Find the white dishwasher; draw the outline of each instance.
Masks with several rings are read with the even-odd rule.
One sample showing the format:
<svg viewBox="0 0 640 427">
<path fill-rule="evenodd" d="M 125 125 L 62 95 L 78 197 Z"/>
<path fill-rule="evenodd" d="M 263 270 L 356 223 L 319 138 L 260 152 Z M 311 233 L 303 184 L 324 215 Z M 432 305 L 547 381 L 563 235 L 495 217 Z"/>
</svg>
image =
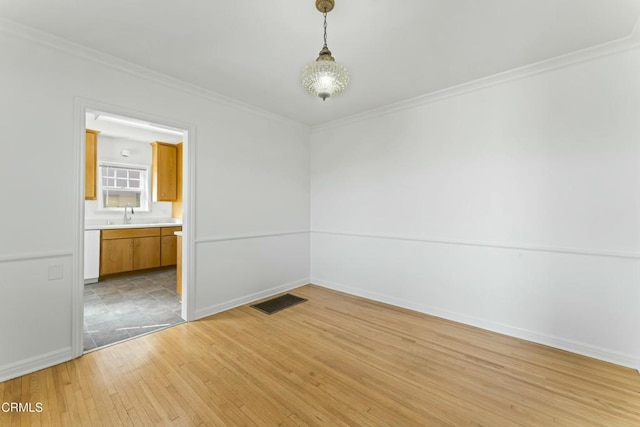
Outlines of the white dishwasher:
<svg viewBox="0 0 640 427">
<path fill-rule="evenodd" d="M 100 230 L 85 230 L 84 239 L 84 284 L 93 283 L 98 281 L 100 266 Z"/>
</svg>

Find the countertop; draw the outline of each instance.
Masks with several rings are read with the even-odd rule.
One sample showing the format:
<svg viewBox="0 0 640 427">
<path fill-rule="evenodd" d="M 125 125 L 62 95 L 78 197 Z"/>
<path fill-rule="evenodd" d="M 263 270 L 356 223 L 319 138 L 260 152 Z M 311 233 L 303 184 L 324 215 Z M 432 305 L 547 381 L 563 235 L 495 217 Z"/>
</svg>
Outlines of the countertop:
<svg viewBox="0 0 640 427">
<path fill-rule="evenodd" d="M 161 221 L 155 222 L 151 221 L 143 223 L 130 223 L 128 224 L 118 223 L 114 220 L 113 223 L 109 223 L 106 221 L 104 221 L 100 224 L 94 224 L 90 223 L 85 225 L 85 230 L 117 229 L 138 228 L 165 227 L 178 227 L 182 226 L 182 222 L 177 222 Z"/>
</svg>

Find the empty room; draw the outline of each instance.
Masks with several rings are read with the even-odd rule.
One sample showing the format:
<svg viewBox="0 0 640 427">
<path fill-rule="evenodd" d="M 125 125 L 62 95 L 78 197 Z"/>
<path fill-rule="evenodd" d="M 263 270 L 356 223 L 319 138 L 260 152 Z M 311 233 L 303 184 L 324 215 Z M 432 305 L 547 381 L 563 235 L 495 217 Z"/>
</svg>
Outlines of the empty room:
<svg viewBox="0 0 640 427">
<path fill-rule="evenodd" d="M 3 188 L 0 248 L 0 425 L 204 425 L 640 426 L 640 2 L 636 0 L 410 0 L 399 2 L 352 0 L 304 0 L 180 2 L 150 1 L 3 0 L 0 4 L 0 78 L 3 139 L 0 172 Z"/>
</svg>

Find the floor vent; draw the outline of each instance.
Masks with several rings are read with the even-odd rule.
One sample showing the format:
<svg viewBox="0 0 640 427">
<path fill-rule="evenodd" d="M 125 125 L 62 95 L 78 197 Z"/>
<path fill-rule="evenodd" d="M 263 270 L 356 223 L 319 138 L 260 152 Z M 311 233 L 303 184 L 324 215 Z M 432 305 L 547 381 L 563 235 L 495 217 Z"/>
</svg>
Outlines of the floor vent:
<svg viewBox="0 0 640 427">
<path fill-rule="evenodd" d="M 272 314 L 287 308 L 306 301 L 308 300 L 288 293 L 284 295 L 250 306 L 267 314 Z"/>
</svg>

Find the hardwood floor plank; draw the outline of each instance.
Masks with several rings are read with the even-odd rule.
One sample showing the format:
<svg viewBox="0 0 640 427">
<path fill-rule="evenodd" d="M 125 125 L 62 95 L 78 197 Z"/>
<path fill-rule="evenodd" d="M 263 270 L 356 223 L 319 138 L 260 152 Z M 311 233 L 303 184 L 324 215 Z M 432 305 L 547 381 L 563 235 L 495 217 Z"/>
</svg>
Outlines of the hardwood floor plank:
<svg viewBox="0 0 640 427">
<path fill-rule="evenodd" d="M 270 316 L 245 306 L 87 354 L 81 358 L 0 384 L 2 402 L 43 403 L 43 413 L 0 413 L 0 426 L 151 425 L 207 426 L 230 425 L 301 426 L 327 425 L 344 426 L 420 425 L 439 426 L 640 426 L 640 376 L 636 371 L 548 347 L 307 284 L 291 292 L 309 301 Z"/>
</svg>

